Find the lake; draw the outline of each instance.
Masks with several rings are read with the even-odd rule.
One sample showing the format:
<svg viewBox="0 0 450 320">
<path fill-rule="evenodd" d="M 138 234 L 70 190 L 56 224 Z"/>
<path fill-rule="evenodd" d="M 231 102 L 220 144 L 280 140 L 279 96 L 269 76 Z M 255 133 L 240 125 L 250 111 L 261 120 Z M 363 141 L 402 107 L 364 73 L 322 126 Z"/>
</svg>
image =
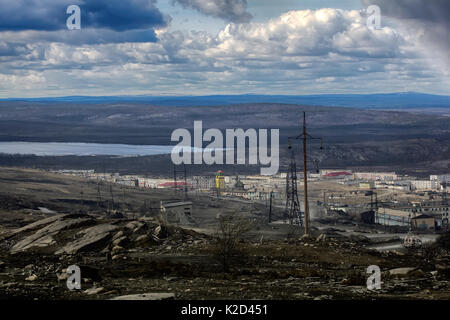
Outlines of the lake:
<svg viewBox="0 0 450 320">
<path fill-rule="evenodd" d="M 117 144 L 82 143 L 47 142 L 0 142 L 0 153 L 9 154 L 34 155 L 41 156 L 89 156 L 104 155 L 130 157 L 135 156 L 146 156 L 164 154 L 170 154 L 172 150 L 173 146 L 152 145 L 139 145 Z"/>
</svg>

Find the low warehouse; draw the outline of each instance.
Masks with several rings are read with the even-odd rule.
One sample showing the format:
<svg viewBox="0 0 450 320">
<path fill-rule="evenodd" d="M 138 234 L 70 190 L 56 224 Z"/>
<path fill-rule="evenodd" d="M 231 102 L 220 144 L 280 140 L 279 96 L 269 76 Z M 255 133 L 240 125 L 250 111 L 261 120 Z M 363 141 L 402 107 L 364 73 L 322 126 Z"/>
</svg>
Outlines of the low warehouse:
<svg viewBox="0 0 450 320">
<path fill-rule="evenodd" d="M 411 219 L 413 228 L 418 229 L 426 230 L 435 229 L 436 223 L 435 218 L 429 215 L 423 214 L 418 216 Z"/>
<path fill-rule="evenodd" d="M 191 217 L 192 211 L 192 202 L 173 202 L 165 203 L 161 201 L 160 212 L 163 219 L 167 222 L 171 224 L 190 224 L 194 222 L 193 218 Z"/>
</svg>

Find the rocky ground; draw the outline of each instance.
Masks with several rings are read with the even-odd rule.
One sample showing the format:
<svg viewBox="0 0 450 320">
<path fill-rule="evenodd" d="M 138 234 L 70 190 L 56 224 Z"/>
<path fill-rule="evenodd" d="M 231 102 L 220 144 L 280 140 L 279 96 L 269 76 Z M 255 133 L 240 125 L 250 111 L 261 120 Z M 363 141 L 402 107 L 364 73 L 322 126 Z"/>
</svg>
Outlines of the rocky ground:
<svg viewBox="0 0 450 320">
<path fill-rule="evenodd" d="M 216 252 L 213 237 L 185 229 L 161 224 L 156 219 L 143 219 L 137 220 L 123 219 L 109 220 L 87 215 L 55 215 L 16 229 L 3 229 L 0 242 L 0 297 L 4 299 L 110 299 L 133 294 L 158 293 L 154 298 L 197 299 L 444 299 L 450 299 L 450 278 L 449 257 L 442 255 L 429 260 L 419 253 L 381 252 L 364 248 L 362 244 L 363 238 L 344 238 L 329 229 L 316 237 L 294 237 L 280 241 L 269 240 L 265 241 L 242 240 L 239 245 L 239 254 L 231 260 L 231 272 L 224 273 Z M 371 291 L 366 288 L 367 277 L 366 270 L 369 265 L 379 265 L 382 271 L 382 290 Z M 72 264 L 80 266 L 82 278 L 82 290 L 69 291 L 66 285 L 68 275 L 65 270 Z"/>
<path fill-rule="evenodd" d="M 72 300 L 77 299 L 126 299 L 130 294 L 135 299 L 308 299 L 312 300 L 341 299 L 450 299 L 450 258 L 445 250 L 432 254 L 424 250 L 383 252 L 368 248 L 380 243 L 400 242 L 395 230 L 389 230 L 390 236 L 370 234 L 387 232 L 359 225 L 349 217 L 314 220 L 311 237 L 302 237 L 301 229 L 286 225 L 267 222 L 265 206 L 224 199 L 198 198 L 192 199 L 195 224 L 183 227 L 166 225 L 158 216 L 140 208 L 146 203 L 154 206 L 162 199 L 170 200 L 175 196 L 171 192 L 128 189 L 114 195 L 116 200 L 122 198 L 119 209 L 124 210 L 123 215 L 109 215 L 97 201 L 97 186 L 75 177 L 67 177 L 30 169 L 0 168 L 0 299 Z M 229 259 L 230 271 L 225 273 L 217 245 L 217 215 L 237 213 L 252 221 L 252 229 L 239 240 L 236 254 Z M 375 264 L 381 268 L 381 290 L 371 291 L 367 289 L 367 267 Z M 81 268 L 81 290 L 72 291 L 67 288 L 68 268 L 72 264 Z M 103 185 L 102 197 L 108 194 L 108 187 Z M 345 233 L 350 228 L 355 232 Z"/>
</svg>

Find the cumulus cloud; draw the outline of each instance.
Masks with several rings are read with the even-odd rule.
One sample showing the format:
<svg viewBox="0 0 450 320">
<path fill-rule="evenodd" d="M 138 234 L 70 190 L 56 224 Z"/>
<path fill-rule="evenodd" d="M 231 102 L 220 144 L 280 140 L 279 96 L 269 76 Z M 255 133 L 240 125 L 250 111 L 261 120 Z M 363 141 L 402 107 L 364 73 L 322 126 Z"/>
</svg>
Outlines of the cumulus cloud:
<svg viewBox="0 0 450 320">
<path fill-rule="evenodd" d="M 160 30 L 156 32 L 159 42 L 138 42 L 106 43 L 91 45 L 74 45 L 60 41 L 32 41 L 38 36 L 27 31 L 8 33 L 7 43 L 26 43 L 25 47 L 16 46 L 18 56 L 13 60 L 8 56 L 0 57 L 0 61 L 8 61 L 0 64 L 0 73 L 19 84 L 21 78 L 44 79 L 47 94 L 51 94 L 52 87 L 59 96 L 62 89 L 65 94 L 170 93 L 174 94 L 229 93 L 292 93 L 361 92 L 421 90 L 425 88 L 444 88 L 442 84 L 432 71 L 428 70 L 408 39 L 391 27 L 385 26 L 379 30 L 369 28 L 357 10 L 321 9 L 288 12 L 265 23 L 230 23 L 215 36 L 205 32 L 187 32 Z M 0 82 L 0 92 L 15 89 L 11 81 Z M 10 52 L 14 48 L 5 46 L 4 52 Z"/>
<path fill-rule="evenodd" d="M 381 9 L 382 15 L 393 18 L 402 25 L 405 33 L 409 32 L 411 37 L 415 37 L 417 42 L 422 45 L 422 48 L 430 54 L 434 55 L 439 54 L 444 63 L 446 71 L 450 73 L 450 56 L 448 52 L 450 51 L 450 20 L 449 16 L 450 8 L 450 1 L 446 0 L 362 0 L 364 5 L 369 5 L 373 4 L 378 5 Z"/>
<path fill-rule="evenodd" d="M 350 56 L 369 57 L 394 57 L 402 54 L 399 49 L 402 43 L 402 39 L 393 29 L 386 27 L 380 30 L 369 29 L 357 11 L 347 11 L 336 9 L 323 9 L 315 11 L 311 10 L 293 11 L 287 13 L 276 19 L 272 19 L 268 23 L 230 24 L 217 36 L 218 45 L 207 51 L 207 55 L 213 55 L 239 56 L 244 59 L 254 57 L 270 56 L 274 59 L 281 56 L 291 57 L 296 56 L 324 56 L 332 53 Z"/>
<path fill-rule="evenodd" d="M 13 1 L 7 0 L 0 0 L 0 31 L 10 31 L 31 30 L 52 31 L 66 29 L 66 20 L 68 16 L 66 10 L 68 6 L 74 4 L 80 6 L 81 12 L 82 28 L 104 28 L 119 31 L 138 29 L 142 29 L 167 26 L 167 18 L 155 7 L 156 0 L 17 0 Z"/>
<path fill-rule="evenodd" d="M 206 15 L 217 17 L 223 19 L 227 21 L 240 22 L 248 22 L 252 19 L 252 15 L 247 12 L 247 0 L 173 0 L 173 2 L 177 2 L 186 8 L 192 8 Z"/>
<path fill-rule="evenodd" d="M 7 57 L 5 56 L 14 57 L 20 55 L 28 51 L 25 44 L 1 41 L 0 39 L 0 57 Z"/>
</svg>

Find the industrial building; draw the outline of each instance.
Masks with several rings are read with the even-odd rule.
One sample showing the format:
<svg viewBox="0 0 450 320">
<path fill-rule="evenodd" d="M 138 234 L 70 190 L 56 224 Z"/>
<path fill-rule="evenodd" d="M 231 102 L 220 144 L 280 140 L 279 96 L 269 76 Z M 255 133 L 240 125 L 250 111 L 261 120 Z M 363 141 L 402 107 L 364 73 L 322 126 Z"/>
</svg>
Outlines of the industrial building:
<svg viewBox="0 0 450 320">
<path fill-rule="evenodd" d="M 418 216 L 411 219 L 413 229 L 426 230 L 435 230 L 437 225 L 436 224 L 436 219 L 432 216 L 424 214 Z"/>
<path fill-rule="evenodd" d="M 161 201 L 160 208 L 160 212 L 161 216 L 167 223 L 174 224 L 189 224 L 194 222 L 192 216 L 192 202 L 168 202 L 166 203 Z"/>
</svg>

